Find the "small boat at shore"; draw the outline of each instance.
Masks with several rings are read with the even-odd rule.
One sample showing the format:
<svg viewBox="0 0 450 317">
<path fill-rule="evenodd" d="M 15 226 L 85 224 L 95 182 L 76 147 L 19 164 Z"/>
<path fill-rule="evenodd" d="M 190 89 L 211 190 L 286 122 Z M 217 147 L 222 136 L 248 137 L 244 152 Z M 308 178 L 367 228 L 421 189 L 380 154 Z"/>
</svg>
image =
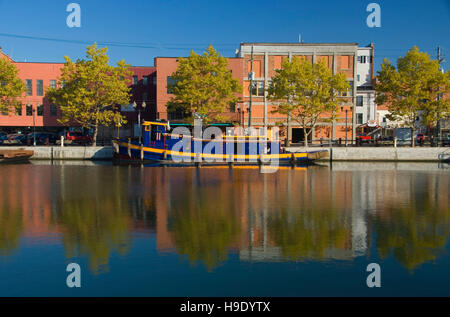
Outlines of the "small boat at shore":
<svg viewBox="0 0 450 317">
<path fill-rule="evenodd" d="M 279 163 L 307 163 L 330 156 L 327 150 L 304 152 L 282 153 L 280 140 L 272 139 L 266 136 L 225 135 L 218 138 L 212 138 L 207 139 L 195 137 L 187 133 L 182 134 L 171 132 L 169 122 L 143 122 L 143 143 L 126 139 L 119 139 L 113 140 L 114 152 L 114 159 L 123 162 L 129 161 L 143 162 L 150 161 L 162 163 L 199 164 L 256 164 L 275 165 Z"/>
<path fill-rule="evenodd" d="M 21 149 L 13 150 L 0 150 L 0 164 L 5 163 L 17 163 L 29 161 L 27 160 L 34 155 L 34 151 L 32 150 L 26 150 L 22 148 Z"/>
</svg>

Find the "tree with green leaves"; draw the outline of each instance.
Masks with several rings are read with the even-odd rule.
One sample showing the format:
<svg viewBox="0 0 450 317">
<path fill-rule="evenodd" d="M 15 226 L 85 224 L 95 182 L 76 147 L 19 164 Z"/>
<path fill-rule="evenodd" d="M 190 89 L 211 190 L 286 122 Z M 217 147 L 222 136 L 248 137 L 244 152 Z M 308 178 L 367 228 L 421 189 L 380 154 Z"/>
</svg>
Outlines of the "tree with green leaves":
<svg viewBox="0 0 450 317">
<path fill-rule="evenodd" d="M 348 91 L 349 85 L 346 81 L 346 76 L 342 72 L 334 75 L 324 62 L 314 63 L 294 57 L 292 61 L 284 60 L 282 64 L 282 68 L 276 71 L 276 75 L 273 77 L 268 89 L 268 99 L 278 103 L 277 107 L 271 112 L 281 114 L 287 117 L 288 132 L 290 131 L 290 124 L 292 119 L 298 122 L 303 128 L 305 139 L 305 146 L 308 146 L 308 136 L 319 121 L 332 121 L 338 109 L 339 104 L 344 103 L 343 94 Z M 327 113 L 331 114 L 329 118 L 322 117 Z M 287 144 L 289 141 L 290 133 L 288 133 Z"/>
<path fill-rule="evenodd" d="M 65 124 L 70 122 L 74 122 L 86 128 L 90 128 L 94 129 L 93 145 L 95 146 L 99 125 L 109 126 L 113 123 L 117 126 L 125 121 L 120 112 L 120 105 L 129 103 L 130 95 L 130 90 L 129 86 L 132 73 L 130 69 L 130 65 L 126 64 L 124 60 L 119 61 L 116 66 L 110 66 L 107 54 L 107 47 L 103 48 L 97 48 L 97 44 L 95 43 L 87 48 L 87 59 L 78 59 L 74 63 L 69 57 L 65 57 L 66 62 L 61 71 L 60 83 L 60 88 L 53 89 L 51 88 L 47 91 L 47 95 L 50 101 L 58 105 L 61 109 L 62 113 L 62 117 L 59 122 Z"/>
<path fill-rule="evenodd" d="M 228 62 L 226 58 L 222 56 L 210 45 L 204 54 L 200 55 L 192 51 L 189 57 L 179 59 L 177 70 L 171 77 L 173 82 L 168 85 L 174 96 L 167 104 L 168 111 L 174 111 L 181 110 L 190 115 L 194 113 L 202 118 L 207 124 L 213 120 L 218 121 L 225 121 L 226 117 L 222 114 L 229 111 L 230 104 L 236 103 L 240 99 L 235 95 L 243 90 L 242 89 L 238 79 L 233 78 L 232 72 L 228 69 Z"/>
<path fill-rule="evenodd" d="M 415 141 L 414 135 L 418 122 L 417 118 L 422 117 L 423 123 L 427 125 L 436 124 L 441 119 L 450 116 L 450 104 L 448 99 L 438 99 L 438 95 L 450 92 L 450 72 L 445 73 L 441 72 L 439 62 L 435 60 L 431 60 L 429 54 L 422 52 L 415 46 L 404 56 L 397 59 L 397 69 L 389 60 L 385 59 L 378 74 L 378 78 L 376 86 L 377 95 L 376 100 L 377 104 L 386 104 L 390 113 L 387 117 L 390 120 L 402 122 L 403 126 L 411 128 L 411 143 L 414 148 Z"/>
<path fill-rule="evenodd" d="M 21 106 L 21 103 L 19 99 L 25 91 L 25 85 L 18 76 L 18 70 L 15 65 L 5 58 L 0 58 L 0 111 L 3 113 L 8 113 Z"/>
</svg>

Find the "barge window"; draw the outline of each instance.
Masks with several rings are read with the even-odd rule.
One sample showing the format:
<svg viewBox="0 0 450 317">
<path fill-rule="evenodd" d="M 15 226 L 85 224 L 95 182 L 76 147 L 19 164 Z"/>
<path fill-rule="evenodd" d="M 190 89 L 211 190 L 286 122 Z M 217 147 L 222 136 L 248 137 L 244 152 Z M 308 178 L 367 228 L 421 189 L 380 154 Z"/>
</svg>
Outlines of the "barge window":
<svg viewBox="0 0 450 317">
<path fill-rule="evenodd" d="M 151 141 L 156 141 L 157 137 L 157 127 L 156 125 L 152 125 L 151 127 L 150 138 Z"/>
</svg>

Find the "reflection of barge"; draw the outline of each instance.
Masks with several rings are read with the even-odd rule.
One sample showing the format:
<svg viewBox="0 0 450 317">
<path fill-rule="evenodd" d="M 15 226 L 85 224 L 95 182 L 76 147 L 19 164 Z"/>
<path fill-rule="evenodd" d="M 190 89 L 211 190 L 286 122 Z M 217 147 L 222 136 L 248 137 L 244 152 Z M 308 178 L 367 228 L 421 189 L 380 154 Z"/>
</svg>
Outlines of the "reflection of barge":
<svg viewBox="0 0 450 317">
<path fill-rule="evenodd" d="M 143 144 L 134 141 L 119 139 L 113 141 L 115 159 L 126 161 L 154 161 L 170 163 L 197 163 L 197 162 L 218 164 L 222 163 L 255 164 L 273 164 L 277 162 L 293 163 L 302 162 L 311 162 L 317 159 L 328 157 L 328 151 L 324 150 L 307 152 L 281 153 L 281 145 L 279 140 L 273 140 L 265 136 L 225 136 L 221 139 L 204 139 L 192 137 L 186 133 L 180 134 L 169 133 L 170 129 L 168 123 L 160 122 L 144 122 L 144 140 Z"/>
<path fill-rule="evenodd" d="M 0 150 L 0 163 L 15 163 L 24 162 L 28 161 L 29 158 L 34 155 L 34 151 L 30 150 L 19 149 L 15 150 Z"/>
</svg>

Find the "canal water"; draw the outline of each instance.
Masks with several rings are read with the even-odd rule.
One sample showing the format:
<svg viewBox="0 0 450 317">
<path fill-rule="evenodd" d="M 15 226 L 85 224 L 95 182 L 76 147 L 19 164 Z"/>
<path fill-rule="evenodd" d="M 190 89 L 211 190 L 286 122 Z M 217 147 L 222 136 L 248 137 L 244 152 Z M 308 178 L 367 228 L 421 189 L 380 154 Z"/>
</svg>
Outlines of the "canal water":
<svg viewBox="0 0 450 317">
<path fill-rule="evenodd" d="M 117 166 L 107 163 L 62 162 L 56 165 L 46 162 L 34 162 L 28 165 L 0 165 L 0 296 L 419 296 L 450 296 L 450 238 L 450 165 L 417 163 L 336 163 L 322 166 L 282 168 L 276 173 L 261 173 L 258 168 L 201 167 Z M 81 288 L 69 288 L 66 284 L 68 263 L 78 263 L 81 269 Z M 368 276 L 367 267 L 371 263 L 379 263 L 381 287 L 369 288 L 366 282 Z"/>
</svg>

